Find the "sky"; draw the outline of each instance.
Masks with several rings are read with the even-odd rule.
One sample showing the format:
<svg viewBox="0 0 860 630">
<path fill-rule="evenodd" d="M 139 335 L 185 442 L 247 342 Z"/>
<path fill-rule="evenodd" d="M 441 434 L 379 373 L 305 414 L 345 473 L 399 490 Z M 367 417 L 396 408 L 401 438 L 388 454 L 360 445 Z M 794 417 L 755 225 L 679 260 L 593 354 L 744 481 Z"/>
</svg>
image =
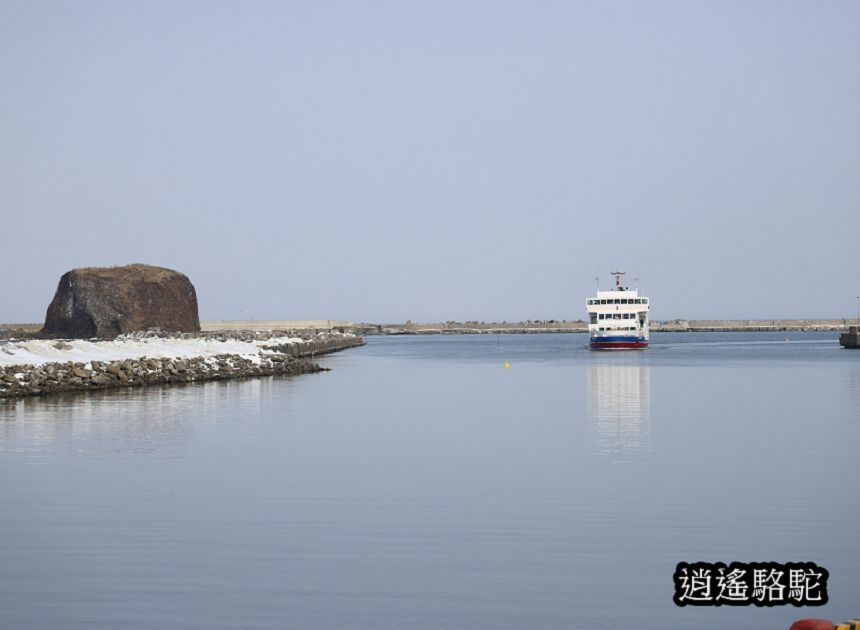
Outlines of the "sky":
<svg viewBox="0 0 860 630">
<path fill-rule="evenodd" d="M 53 1 L 0 1 L 0 323 L 41 322 L 61 274 L 75 267 L 147 263 L 183 271 L 196 287 L 201 319 L 341 319 L 373 323 L 584 318 L 586 297 L 612 284 L 610 272 L 619 269 L 652 299 L 652 318 L 857 318 L 860 292 L 860 7 L 857 1 L 450 1 Z"/>
</svg>

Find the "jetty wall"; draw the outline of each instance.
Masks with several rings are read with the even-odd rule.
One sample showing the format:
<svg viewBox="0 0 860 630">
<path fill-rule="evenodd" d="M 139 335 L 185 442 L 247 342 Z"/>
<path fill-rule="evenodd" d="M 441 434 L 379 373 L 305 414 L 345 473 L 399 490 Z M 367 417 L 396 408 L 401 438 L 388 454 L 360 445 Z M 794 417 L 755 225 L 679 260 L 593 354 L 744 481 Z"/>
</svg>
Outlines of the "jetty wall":
<svg viewBox="0 0 860 630">
<path fill-rule="evenodd" d="M 378 332 L 380 327 L 376 324 L 357 323 L 346 320 L 210 320 L 200 322 L 201 332 L 266 331 L 297 331 L 308 333 L 332 331 L 352 333 L 357 335 Z M 0 339 L 35 337 L 42 330 L 42 323 L 0 323 Z"/>
<path fill-rule="evenodd" d="M 263 350 L 256 360 L 240 354 L 221 354 L 211 357 L 169 358 L 137 358 L 111 361 L 65 362 L 0 366 L 0 398 L 14 398 L 62 392 L 207 381 L 275 375 L 292 375 L 325 371 L 321 366 L 313 361 L 314 357 L 365 344 L 360 337 L 341 337 L 270 346 L 262 345 Z"/>
<path fill-rule="evenodd" d="M 327 331 L 347 332 L 357 334 L 373 333 L 379 329 L 378 325 L 352 322 L 347 320 L 210 320 L 201 322 L 201 330 L 210 332 L 221 331 L 270 331 L 275 330 L 321 332 Z"/>
</svg>

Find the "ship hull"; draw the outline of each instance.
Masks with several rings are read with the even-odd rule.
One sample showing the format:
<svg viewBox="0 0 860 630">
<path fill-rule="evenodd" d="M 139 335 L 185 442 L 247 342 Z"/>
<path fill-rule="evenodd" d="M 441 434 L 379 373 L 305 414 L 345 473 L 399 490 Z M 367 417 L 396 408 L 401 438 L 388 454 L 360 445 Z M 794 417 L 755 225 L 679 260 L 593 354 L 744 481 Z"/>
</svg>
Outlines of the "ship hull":
<svg viewBox="0 0 860 630">
<path fill-rule="evenodd" d="M 590 342 L 590 348 L 594 350 L 634 350 L 647 348 L 649 343 L 648 340 L 637 336 L 606 336 L 602 337 L 591 337 Z"/>
</svg>

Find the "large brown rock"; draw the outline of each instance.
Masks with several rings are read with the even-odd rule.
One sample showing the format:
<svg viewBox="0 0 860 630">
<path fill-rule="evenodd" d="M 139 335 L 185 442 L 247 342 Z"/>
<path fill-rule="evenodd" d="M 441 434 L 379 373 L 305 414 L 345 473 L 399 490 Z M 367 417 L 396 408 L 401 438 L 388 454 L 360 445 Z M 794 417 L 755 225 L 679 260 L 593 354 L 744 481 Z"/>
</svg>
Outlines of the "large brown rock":
<svg viewBox="0 0 860 630">
<path fill-rule="evenodd" d="M 47 311 L 43 333 L 48 336 L 62 338 L 113 338 L 120 334 L 143 330 L 154 329 L 170 332 L 195 332 L 200 330 L 196 292 L 189 279 L 181 273 L 163 268 L 140 264 L 118 267 L 73 269 L 62 276 L 55 295 Z"/>
</svg>

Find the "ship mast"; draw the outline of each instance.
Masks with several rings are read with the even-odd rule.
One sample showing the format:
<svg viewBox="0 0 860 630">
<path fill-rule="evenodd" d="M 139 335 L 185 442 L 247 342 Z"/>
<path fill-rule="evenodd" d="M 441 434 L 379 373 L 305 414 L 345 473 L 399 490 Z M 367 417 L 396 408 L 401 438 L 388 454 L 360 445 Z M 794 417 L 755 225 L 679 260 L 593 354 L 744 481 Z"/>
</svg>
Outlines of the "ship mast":
<svg viewBox="0 0 860 630">
<path fill-rule="evenodd" d="M 616 284 L 616 289 L 618 290 L 622 290 L 621 283 L 621 276 L 625 275 L 625 272 L 617 271 L 613 272 L 611 272 L 611 275 L 615 276 Z"/>
</svg>

